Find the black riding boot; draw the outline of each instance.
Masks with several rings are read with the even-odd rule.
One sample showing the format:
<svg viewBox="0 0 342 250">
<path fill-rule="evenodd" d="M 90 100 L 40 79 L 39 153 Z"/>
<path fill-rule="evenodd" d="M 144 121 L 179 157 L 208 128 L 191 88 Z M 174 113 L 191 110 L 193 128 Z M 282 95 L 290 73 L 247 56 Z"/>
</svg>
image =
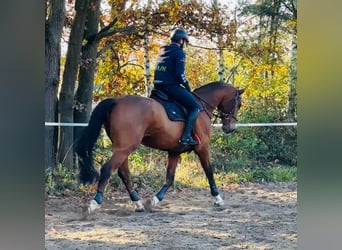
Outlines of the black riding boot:
<svg viewBox="0 0 342 250">
<path fill-rule="evenodd" d="M 193 126 L 195 122 L 200 111 L 200 110 L 196 108 L 188 113 L 187 119 L 185 122 L 185 126 L 183 134 L 180 140 L 179 141 L 180 144 L 185 145 L 197 145 L 198 143 L 197 141 L 192 138 L 191 133 Z"/>
</svg>

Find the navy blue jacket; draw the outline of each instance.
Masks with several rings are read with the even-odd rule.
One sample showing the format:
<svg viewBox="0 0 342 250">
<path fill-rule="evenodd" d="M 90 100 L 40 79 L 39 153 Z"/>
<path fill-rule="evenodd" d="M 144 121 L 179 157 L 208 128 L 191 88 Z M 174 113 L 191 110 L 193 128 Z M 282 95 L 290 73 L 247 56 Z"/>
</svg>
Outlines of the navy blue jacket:
<svg viewBox="0 0 342 250">
<path fill-rule="evenodd" d="M 165 84 L 174 84 L 178 85 L 181 84 L 188 88 L 189 88 L 189 84 L 184 73 L 185 69 L 185 62 L 186 56 L 182 48 L 175 43 L 170 43 L 172 44 L 166 45 L 161 47 L 158 54 L 157 63 L 154 73 L 154 85 Z"/>
</svg>

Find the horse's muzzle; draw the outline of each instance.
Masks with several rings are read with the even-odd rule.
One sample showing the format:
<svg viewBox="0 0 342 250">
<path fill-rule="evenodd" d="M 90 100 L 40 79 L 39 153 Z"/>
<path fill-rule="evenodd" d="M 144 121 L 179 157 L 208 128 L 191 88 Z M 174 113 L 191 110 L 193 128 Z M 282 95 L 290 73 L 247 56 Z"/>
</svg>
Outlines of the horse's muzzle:
<svg viewBox="0 0 342 250">
<path fill-rule="evenodd" d="M 235 128 L 233 129 L 228 126 L 223 126 L 222 129 L 224 132 L 228 134 L 234 132 L 235 130 Z"/>
<path fill-rule="evenodd" d="M 234 129 L 230 129 L 232 130 L 224 131 L 224 132 L 228 134 L 232 133 L 236 130 Z"/>
</svg>

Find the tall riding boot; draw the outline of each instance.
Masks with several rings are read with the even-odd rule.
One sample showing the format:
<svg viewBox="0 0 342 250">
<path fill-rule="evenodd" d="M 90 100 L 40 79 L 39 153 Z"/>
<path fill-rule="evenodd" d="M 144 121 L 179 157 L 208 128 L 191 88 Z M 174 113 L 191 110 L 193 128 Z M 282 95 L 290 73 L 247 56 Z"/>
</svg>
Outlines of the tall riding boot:
<svg viewBox="0 0 342 250">
<path fill-rule="evenodd" d="M 189 112 L 187 118 L 185 122 L 185 126 L 182 137 L 181 138 L 179 141 L 180 144 L 185 145 L 197 145 L 198 143 L 197 141 L 192 138 L 191 133 L 193 126 L 197 118 L 200 111 L 201 110 L 197 109 L 197 108 Z"/>
</svg>

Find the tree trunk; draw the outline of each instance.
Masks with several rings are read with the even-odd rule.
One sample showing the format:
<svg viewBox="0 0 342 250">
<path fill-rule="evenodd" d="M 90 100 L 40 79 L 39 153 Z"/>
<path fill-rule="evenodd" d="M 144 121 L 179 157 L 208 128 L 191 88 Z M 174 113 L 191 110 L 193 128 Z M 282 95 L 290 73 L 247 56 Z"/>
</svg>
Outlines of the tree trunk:
<svg viewBox="0 0 342 250">
<path fill-rule="evenodd" d="M 224 81 L 224 64 L 223 49 L 221 48 L 219 48 L 218 61 L 219 62 L 218 65 L 218 74 L 219 78 L 218 80 L 222 82 Z M 220 42 L 221 41 L 223 40 L 219 39 L 219 44 Z M 219 37 L 220 38 L 220 35 Z"/>
<path fill-rule="evenodd" d="M 288 106 L 288 110 L 287 115 L 289 120 L 292 121 L 297 121 L 297 95 L 296 91 L 297 73 L 297 48 L 296 31 L 295 31 L 293 36 L 292 43 L 291 54 L 290 75 L 289 89 Z"/>
<path fill-rule="evenodd" d="M 65 0 L 51 0 L 47 2 L 49 5 L 46 13 L 45 30 L 45 121 L 49 122 L 53 122 L 57 121 L 57 101 L 58 103 L 57 95 L 59 82 L 61 49 L 60 44 L 64 21 L 65 7 Z M 57 127 L 45 127 L 45 163 L 44 161 L 45 168 L 54 168 L 56 165 L 57 139 Z"/>
<path fill-rule="evenodd" d="M 96 66 L 96 62 L 98 45 L 98 39 L 96 39 L 96 34 L 98 33 L 98 29 L 100 12 L 100 4 L 101 0 L 90 0 L 90 6 L 91 6 L 88 10 L 85 37 L 87 39 L 87 43 L 82 47 L 81 63 L 79 67 L 79 83 L 76 94 L 75 98 L 74 121 L 77 123 L 84 123 L 88 122 L 92 109 L 93 92 L 94 84 L 94 78 Z M 84 128 L 82 127 L 74 127 L 74 137 L 75 141 L 79 138 Z"/>
<path fill-rule="evenodd" d="M 146 96 L 150 96 L 153 86 L 151 79 L 151 70 L 149 56 L 150 50 L 149 46 L 150 36 L 149 24 L 148 26 L 152 6 L 152 2 L 153 1 L 149 0 L 147 1 L 146 10 L 147 8 L 150 14 L 149 15 L 145 17 L 145 31 L 143 40 L 144 58 L 144 70 L 145 82 L 145 86 Z"/>
<path fill-rule="evenodd" d="M 218 43 L 217 41 L 218 49 L 218 80 L 223 82 L 224 80 L 224 64 L 223 45 L 223 40 L 222 35 L 219 31 L 217 35 Z M 212 6 L 215 11 L 215 12 L 219 13 L 219 9 L 218 2 L 217 0 L 213 0 L 212 5 Z M 222 21 L 218 21 L 221 25 L 222 25 Z M 217 14 L 217 19 L 219 16 L 219 14 Z"/>
<path fill-rule="evenodd" d="M 149 37 L 147 31 L 144 36 L 144 41 L 143 45 L 144 49 L 144 62 L 145 82 L 146 96 L 149 96 L 151 93 L 153 86 L 152 82 L 151 81 L 150 62 L 149 57 Z"/>
<path fill-rule="evenodd" d="M 60 114 L 60 122 L 73 123 L 73 114 L 74 94 L 75 84 L 77 76 L 77 71 L 79 63 L 84 31 L 88 4 L 88 0 L 76 0 L 75 6 L 76 12 L 70 35 L 65 67 L 63 77 L 63 81 L 60 96 L 59 110 Z M 58 157 L 60 163 L 70 168 L 73 167 L 74 163 L 73 144 L 74 144 L 73 137 L 73 127 L 61 127 L 60 132 L 59 153 Z"/>
<path fill-rule="evenodd" d="M 269 35 L 269 47 L 268 64 L 271 60 L 271 68 L 270 73 L 273 79 L 274 74 L 273 65 L 277 59 L 276 53 L 275 53 L 278 37 L 278 31 L 280 24 L 280 9 L 281 5 L 280 4 L 280 0 L 276 0 L 272 1 L 273 8 L 272 9 L 271 17 Z"/>
<path fill-rule="evenodd" d="M 289 90 L 288 105 L 287 115 L 289 120 L 292 121 L 297 121 L 297 95 L 296 91 L 297 77 L 297 26 L 295 25 L 293 29 L 292 41 L 291 52 L 290 76 Z M 298 3 L 294 0 L 289 2 L 289 5 L 292 12 L 293 20 L 296 21 L 297 19 L 297 8 L 296 3 Z"/>
</svg>

